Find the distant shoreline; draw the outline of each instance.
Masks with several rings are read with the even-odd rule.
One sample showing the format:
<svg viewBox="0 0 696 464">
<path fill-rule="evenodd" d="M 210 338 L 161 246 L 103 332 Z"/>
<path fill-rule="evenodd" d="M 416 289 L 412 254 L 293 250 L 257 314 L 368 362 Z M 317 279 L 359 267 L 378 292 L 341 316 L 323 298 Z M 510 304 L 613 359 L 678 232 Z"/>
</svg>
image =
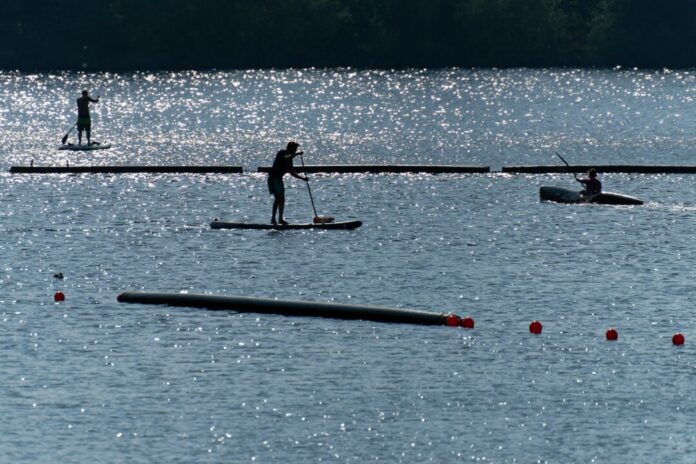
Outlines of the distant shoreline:
<svg viewBox="0 0 696 464">
<path fill-rule="evenodd" d="M 688 0 L 667 0 L 657 3 L 620 0 L 584 0 L 580 2 L 550 2 L 546 0 L 428 0 L 383 0 L 376 2 L 349 0 L 295 0 L 291 2 L 232 0 L 123 0 L 85 4 L 77 0 L 63 0 L 60 5 L 42 0 L 14 0 L 4 7 L 0 23 L 0 69 L 26 72 L 97 71 L 109 72 L 148 71 L 334 68 L 374 69 L 511 68 L 560 68 L 691 69 L 696 67 L 696 2 Z"/>
<path fill-rule="evenodd" d="M 528 70 L 535 70 L 570 71 L 576 70 L 589 71 L 638 72 L 683 72 L 696 71 L 696 66 L 679 68 L 663 67 L 586 66 L 543 66 L 535 67 L 525 66 L 503 67 L 464 67 L 454 66 L 432 67 L 411 67 L 395 68 L 338 66 L 334 67 L 287 67 L 283 68 L 277 67 L 253 68 L 209 68 L 197 69 L 191 68 L 173 69 L 124 69 L 120 70 L 102 69 L 4 69 L 0 68 L 0 73 L 43 74 L 60 74 L 64 73 L 75 74 L 111 74 L 166 73 L 182 73 L 193 72 L 202 73 L 235 72 L 318 72 L 326 71 L 331 72 L 396 72 L 394 73 L 452 71 L 463 70 L 472 72 L 497 70 L 501 71 Z"/>
</svg>

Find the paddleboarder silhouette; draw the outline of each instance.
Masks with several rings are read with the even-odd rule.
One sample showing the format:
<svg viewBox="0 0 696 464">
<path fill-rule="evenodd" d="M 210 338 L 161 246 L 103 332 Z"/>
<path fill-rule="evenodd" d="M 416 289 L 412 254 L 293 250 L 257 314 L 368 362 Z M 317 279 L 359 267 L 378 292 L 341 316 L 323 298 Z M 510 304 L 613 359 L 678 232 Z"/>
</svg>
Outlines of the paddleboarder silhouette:
<svg viewBox="0 0 696 464">
<path fill-rule="evenodd" d="M 270 172 L 267 181 L 269 192 L 274 198 L 271 223 L 274 225 L 278 224 L 285 225 L 289 224 L 284 220 L 285 190 L 283 180 L 284 174 L 289 174 L 298 179 L 308 182 L 308 177 L 300 175 L 294 168 L 293 163 L 294 158 L 303 154 L 303 152 L 298 152 L 299 144 L 291 140 L 284 150 L 280 150 L 276 155 Z M 276 213 L 278 216 L 278 222 L 276 222 Z"/>
<path fill-rule="evenodd" d="M 91 119 L 89 111 L 89 103 L 99 103 L 99 96 L 95 99 L 91 98 L 87 90 L 82 90 L 82 96 L 77 99 L 78 116 L 77 120 L 78 138 L 78 145 L 81 145 L 82 137 L 82 132 L 85 131 L 87 140 L 87 146 L 91 145 Z"/>
</svg>

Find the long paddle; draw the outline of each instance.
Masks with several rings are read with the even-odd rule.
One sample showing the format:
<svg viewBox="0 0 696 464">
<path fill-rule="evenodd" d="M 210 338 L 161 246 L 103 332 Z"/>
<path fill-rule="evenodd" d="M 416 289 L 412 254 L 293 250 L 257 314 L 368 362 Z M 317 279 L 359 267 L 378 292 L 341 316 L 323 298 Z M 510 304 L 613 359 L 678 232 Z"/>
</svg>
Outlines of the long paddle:
<svg viewBox="0 0 696 464">
<path fill-rule="evenodd" d="M 318 216 L 316 210 L 315 205 L 309 184 L 309 181 L 306 182 L 314 214 L 313 222 L 316 224 L 330 223 L 334 221 L 333 217 L 322 216 Z M 301 161 L 303 169 L 303 171 L 305 167 L 302 154 L 300 154 Z"/>
<path fill-rule="evenodd" d="M 64 145 L 67 141 L 68 137 L 72 130 L 76 127 L 77 123 L 77 121 L 70 129 L 62 139 L 60 143 Z"/>
<path fill-rule="evenodd" d="M 571 167 L 567 161 L 557 152 L 554 153 L 563 161 L 563 162 L 568 168 L 570 171 Z M 582 184 L 575 173 L 574 171 L 573 174 L 576 181 L 580 182 Z"/>
</svg>

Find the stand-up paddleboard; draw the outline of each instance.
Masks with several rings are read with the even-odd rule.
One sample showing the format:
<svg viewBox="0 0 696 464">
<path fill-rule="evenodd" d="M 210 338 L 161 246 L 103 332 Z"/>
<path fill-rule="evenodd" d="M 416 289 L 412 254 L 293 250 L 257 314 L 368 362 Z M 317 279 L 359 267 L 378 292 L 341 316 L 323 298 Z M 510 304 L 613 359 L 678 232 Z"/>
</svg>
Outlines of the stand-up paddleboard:
<svg viewBox="0 0 696 464">
<path fill-rule="evenodd" d="M 58 146 L 58 150 L 85 151 L 88 151 L 105 149 L 109 149 L 113 145 L 106 143 L 93 143 L 89 145 L 84 145 L 64 144 Z"/>
<path fill-rule="evenodd" d="M 362 225 L 362 221 L 353 221 L 322 223 L 311 223 L 297 224 L 279 225 L 255 223 L 248 223 L 230 222 L 215 220 L 210 223 L 211 229 L 250 229 L 273 230 L 317 229 L 322 230 L 343 230 L 356 229 Z"/>
</svg>

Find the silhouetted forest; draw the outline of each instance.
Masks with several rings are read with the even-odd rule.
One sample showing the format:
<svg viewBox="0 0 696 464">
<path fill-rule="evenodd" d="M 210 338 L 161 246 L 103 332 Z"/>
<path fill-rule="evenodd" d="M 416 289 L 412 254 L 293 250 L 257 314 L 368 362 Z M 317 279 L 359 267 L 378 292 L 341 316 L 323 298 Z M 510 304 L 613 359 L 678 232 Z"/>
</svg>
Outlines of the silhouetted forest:
<svg viewBox="0 0 696 464">
<path fill-rule="evenodd" d="M 3 0 L 0 21 L 0 69 L 32 71 L 61 70 L 155 70 L 314 67 L 402 68 L 409 67 L 627 66 L 684 68 L 696 66 L 696 0 L 467 0 L 33 0 Z"/>
</svg>

